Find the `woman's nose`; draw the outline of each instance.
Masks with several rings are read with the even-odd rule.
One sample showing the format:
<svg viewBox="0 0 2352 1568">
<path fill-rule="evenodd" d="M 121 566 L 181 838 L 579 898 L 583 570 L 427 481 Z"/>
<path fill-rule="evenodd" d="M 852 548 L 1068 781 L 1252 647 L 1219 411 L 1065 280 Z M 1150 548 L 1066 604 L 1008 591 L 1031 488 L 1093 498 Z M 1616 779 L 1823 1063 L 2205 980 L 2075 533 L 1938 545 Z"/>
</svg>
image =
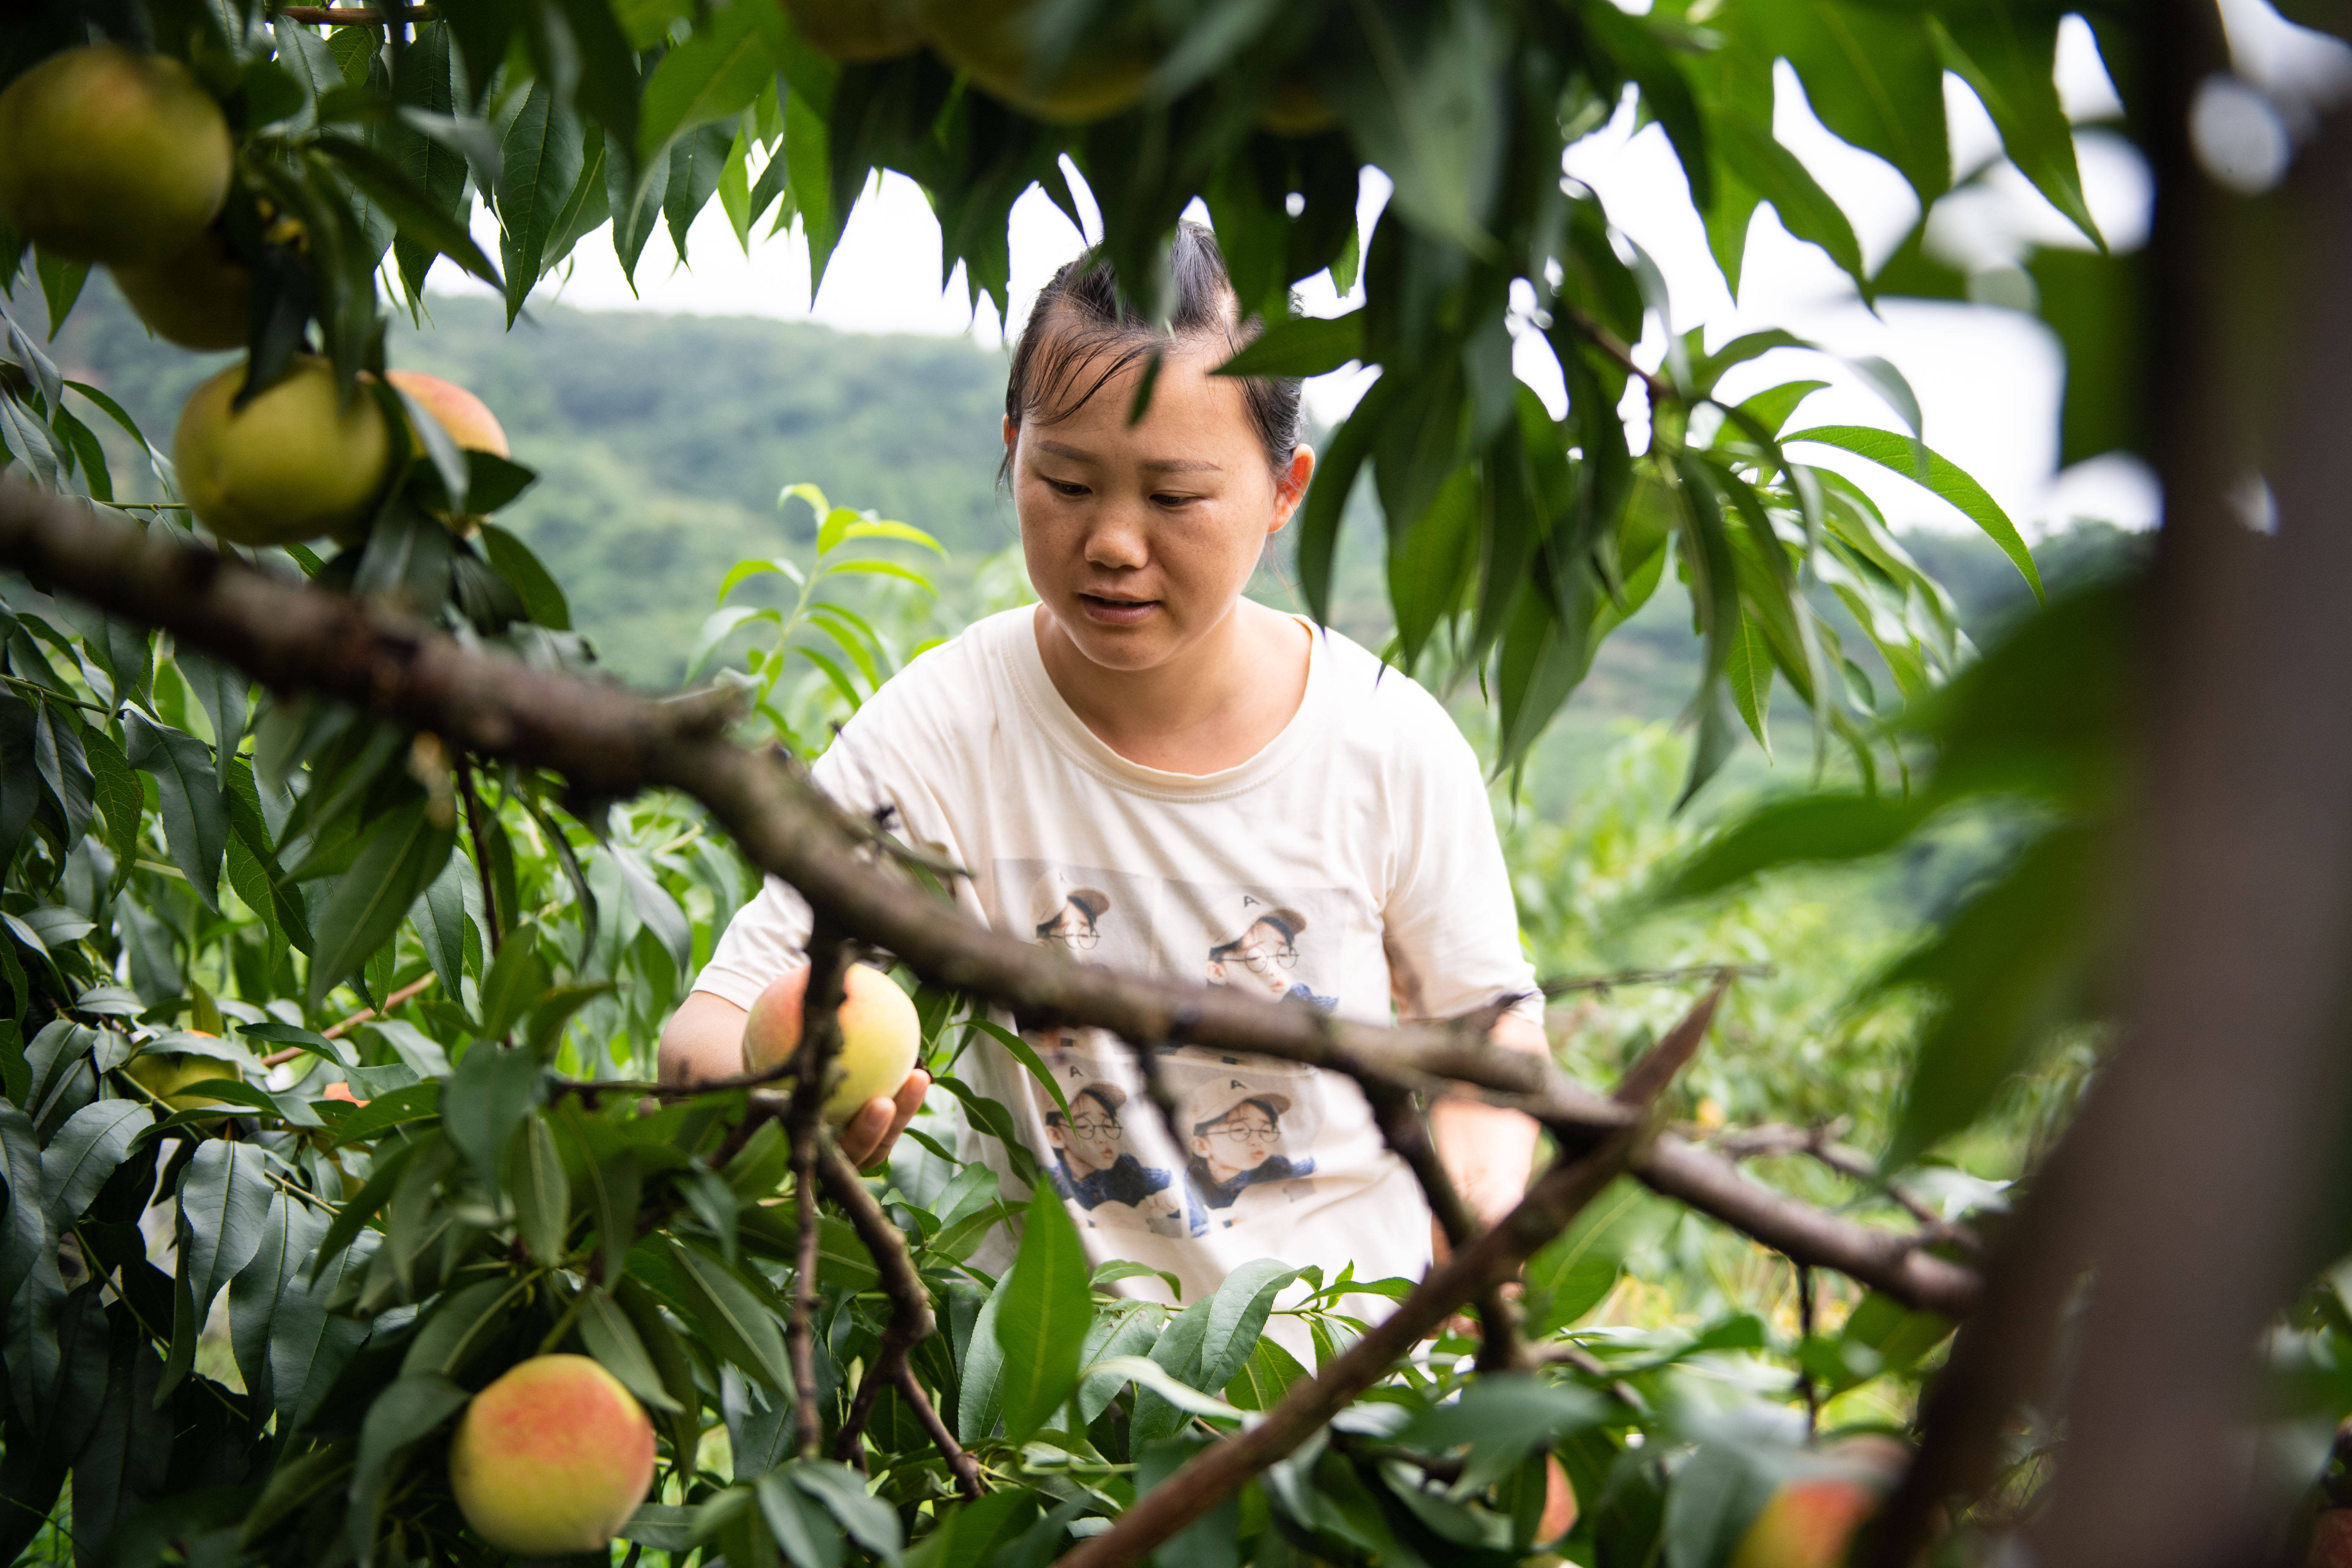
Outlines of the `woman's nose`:
<svg viewBox="0 0 2352 1568">
<path fill-rule="evenodd" d="M 1145 525 L 1137 506 L 1115 503 L 1102 509 L 1087 535 L 1084 556 L 1090 565 L 1113 569 L 1137 569 L 1150 563 L 1150 551 Z"/>
</svg>

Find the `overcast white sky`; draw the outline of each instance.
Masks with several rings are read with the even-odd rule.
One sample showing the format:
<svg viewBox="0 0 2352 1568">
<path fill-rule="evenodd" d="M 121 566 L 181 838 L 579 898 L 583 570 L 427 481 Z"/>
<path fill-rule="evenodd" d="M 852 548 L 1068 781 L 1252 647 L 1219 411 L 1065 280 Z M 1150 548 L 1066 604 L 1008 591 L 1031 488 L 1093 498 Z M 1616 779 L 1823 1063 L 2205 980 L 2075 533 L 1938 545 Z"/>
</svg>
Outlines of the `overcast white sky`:
<svg viewBox="0 0 2352 1568">
<path fill-rule="evenodd" d="M 1740 300 L 1729 298 L 1661 131 L 1633 132 L 1624 114 L 1570 150 L 1567 171 L 1596 191 L 1615 224 L 1656 258 L 1671 287 L 1677 331 L 1704 324 L 1710 347 L 1759 326 L 1783 326 L 1844 355 L 1879 354 L 1900 367 L 1918 395 L 1929 444 L 1976 476 L 2030 535 L 2080 516 L 2145 527 L 2158 510 L 2153 480 L 2136 461 L 2109 458 L 2054 473 L 2061 358 L 2046 329 L 2021 313 L 1973 306 L 1889 303 L 1874 314 L 1822 252 L 1790 237 L 1766 208 L 1751 227 Z M 679 267 L 665 229 L 647 244 L 633 296 L 603 231 L 580 244 L 567 277 L 544 284 L 541 296 L 590 310 L 635 309 L 812 320 L 846 331 L 970 335 L 992 347 L 1003 341 L 992 306 L 969 312 L 961 272 L 941 289 L 940 230 L 918 188 L 890 174 L 858 205 L 813 302 L 805 249 L 796 234 L 760 237 L 746 257 L 715 201 L 688 235 L 690 267 Z M 2352 50 L 2283 22 L 2263 0 L 2223 0 L 2240 73 L 2264 90 L 2210 90 L 2199 114 L 2200 146 L 2215 167 L 2257 187 L 2283 170 L 2300 108 L 2352 88 Z M 1874 267 L 1906 235 L 1918 209 L 1906 183 L 1888 165 L 1836 140 L 1817 123 L 1787 67 L 1781 67 L 1775 131 L 1846 210 Z M 1986 261 L 2015 255 L 2026 242 L 2082 243 L 2066 222 L 2005 165 L 1979 187 L 1940 202 L 1930 232 L 1951 252 Z M 2091 128 L 2076 139 L 2087 201 L 2112 247 L 2131 249 L 2144 234 L 2149 182 L 2136 152 L 2114 134 Z M 1822 356 L 1780 351 L 1731 372 L 1722 388 L 1730 397 L 1800 375 L 1833 383 L 1806 402 L 1797 422 L 1896 425 L 1895 416 L 1851 374 Z M 1013 321 L 1052 272 L 1080 251 L 1086 238 L 1034 188 L 1013 210 Z M 1805 455 L 1862 480 L 1898 523 L 1967 528 L 1957 511 L 1886 470 L 1814 447 Z M 2111 114 L 2116 100 L 2084 25 L 2070 17 L 2062 35 L 2058 78 L 2070 111 L 2079 121 Z M 1946 77 L 1956 168 L 1964 174 L 1999 157 L 1999 136 L 1971 92 Z M 1559 409 L 1559 374 L 1540 337 L 1528 333 L 1516 358 L 1520 376 Z M 1309 384 L 1311 407 L 1326 422 L 1345 414 L 1368 381 L 1352 369 Z M 435 291 L 484 291 L 444 261 L 430 279 Z M 1386 198 L 1385 181 L 1369 174 L 1360 210 L 1367 226 Z M 1344 308 L 1321 279 L 1303 291 L 1316 314 Z M 1641 353 L 1655 363 L 1661 342 L 1654 323 Z"/>
</svg>

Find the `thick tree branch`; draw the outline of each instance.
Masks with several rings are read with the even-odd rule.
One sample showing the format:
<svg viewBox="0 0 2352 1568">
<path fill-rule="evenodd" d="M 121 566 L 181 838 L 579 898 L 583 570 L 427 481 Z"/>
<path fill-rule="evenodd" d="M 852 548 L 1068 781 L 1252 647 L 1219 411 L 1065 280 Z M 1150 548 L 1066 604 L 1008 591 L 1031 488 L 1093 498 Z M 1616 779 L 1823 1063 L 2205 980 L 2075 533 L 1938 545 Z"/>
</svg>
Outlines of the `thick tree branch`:
<svg viewBox="0 0 2352 1568">
<path fill-rule="evenodd" d="M 709 694 L 658 702 L 468 649 L 409 618 L 261 573 L 240 563 L 0 477 L 0 563 L 222 658 L 278 691 L 320 691 L 437 734 L 462 749 L 559 772 L 583 793 L 621 797 L 652 786 L 677 788 L 700 801 L 753 863 L 792 883 L 843 931 L 899 958 L 932 983 L 985 997 L 1027 1016 L 1104 1028 L 1130 1040 L 1162 1040 L 1269 1056 L 1341 1072 L 1364 1084 L 1468 1085 L 1538 1117 L 1571 1149 L 1628 1128 L 1631 1113 L 1573 1082 L 1547 1058 L 1493 1047 L 1443 1026 L 1392 1028 L 1340 1020 L 1228 989 L 1111 974 L 972 922 L 903 877 L 877 874 L 866 826 L 833 805 L 798 773 L 724 739 L 730 703 Z M 1797 1204 L 1741 1179 L 1727 1163 L 1664 1137 L 1634 1164 L 1643 1181 L 1801 1260 L 1840 1269 L 1910 1304 L 1958 1312 L 1976 1288 L 1972 1273 L 1913 1255 L 1907 1243 Z"/>
</svg>

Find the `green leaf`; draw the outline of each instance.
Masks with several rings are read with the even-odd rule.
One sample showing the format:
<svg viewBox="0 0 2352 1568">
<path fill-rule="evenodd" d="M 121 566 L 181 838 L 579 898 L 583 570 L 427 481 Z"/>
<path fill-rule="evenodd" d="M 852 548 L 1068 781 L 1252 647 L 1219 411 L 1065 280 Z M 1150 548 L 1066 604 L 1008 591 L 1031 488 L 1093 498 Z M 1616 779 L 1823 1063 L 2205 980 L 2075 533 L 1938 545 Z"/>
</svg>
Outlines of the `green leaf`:
<svg viewBox="0 0 2352 1568">
<path fill-rule="evenodd" d="M 2040 601 L 2047 598 L 2032 555 L 2006 513 L 1971 476 L 1938 454 L 1922 447 L 1927 458 L 1926 486 L 1970 518 L 2011 559 Z M 1921 479 L 1911 462 L 1915 444 L 1891 432 L 1865 426 L 1834 426 L 1812 427 L 1783 437 L 1783 446 L 1811 440 L 1860 455 L 1909 479 Z"/>
<path fill-rule="evenodd" d="M 1744 69 L 1762 78 L 1768 97 L 1773 60 L 1784 58 L 1794 67 L 1812 111 L 1833 134 L 1893 163 L 1910 183 L 1924 209 L 1949 187 L 1951 174 L 1941 82 L 1944 67 L 1921 12 L 1830 0 L 1808 4 L 1743 6 L 1710 19 L 1709 25 L 1727 36 Z"/>
<path fill-rule="evenodd" d="M 1798 863 L 1846 861 L 1878 855 L 1895 847 L 1917 827 L 1936 803 L 1921 795 L 1906 796 L 1832 795 L 1802 796 L 1767 804 L 1710 839 L 1667 879 L 1660 896 L 1665 902 L 1706 896 L 1771 868 Z"/>
<path fill-rule="evenodd" d="M 273 1190 L 266 1175 L 267 1157 L 257 1145 L 214 1138 L 201 1142 L 183 1173 L 179 1184 L 178 1262 L 171 1351 L 155 1396 L 159 1405 L 193 1366 L 196 1343 L 215 1299 L 252 1259 L 264 1241 Z"/>
<path fill-rule="evenodd" d="M 1395 1436 L 1401 1445 L 1440 1455 L 1468 1447 L 1459 1485 L 1462 1493 L 1478 1492 L 1517 1468 L 1528 1452 L 1550 1447 L 1566 1433 L 1601 1425 L 1611 1414 L 1605 1400 L 1574 1384 L 1543 1383 L 1523 1373 L 1493 1373 L 1476 1378 L 1455 1401 L 1424 1411 Z"/>
<path fill-rule="evenodd" d="M 123 713 L 129 764 L 155 779 L 160 811 L 171 856 L 209 910 L 218 910 L 217 887 L 228 831 L 228 816 L 209 747 L 183 731 L 156 723 L 134 709 Z"/>
<path fill-rule="evenodd" d="M 319 1414 L 335 1380 L 370 1334 L 370 1324 L 328 1310 L 330 1302 L 364 1274 L 380 1240 L 372 1232 L 353 1238 L 352 1245 L 331 1252 L 331 1236 L 315 1252 L 320 1266 L 315 1278 L 307 1278 L 299 1268 L 285 1279 L 269 1323 L 269 1381 L 280 1430 L 299 1430 Z"/>
<path fill-rule="evenodd" d="M 2056 58 L 2060 14 L 2005 0 L 1996 4 L 1929 15 L 1929 25 L 1940 61 L 1973 89 L 1996 124 L 2011 163 L 2096 247 L 2105 247 L 2082 191 L 2071 124 L 2056 85 Z"/>
<path fill-rule="evenodd" d="M 439 873 L 454 845 L 454 822 L 436 823 L 434 802 L 420 797 L 373 824 L 350 869 L 338 878 L 320 907 L 313 931 L 316 944 L 310 973 L 309 995 L 313 1007 L 394 937 L 411 905 Z"/>
<path fill-rule="evenodd" d="M 538 1060 L 526 1050 L 503 1048 L 486 1040 L 476 1043 L 460 1060 L 441 1091 L 442 1126 L 449 1141 L 471 1163 L 485 1185 L 496 1186 L 504 1152 L 523 1120 L 531 1115 L 541 1093 L 541 1069 Z"/>
<path fill-rule="evenodd" d="M 628 1317 L 604 1290 L 591 1287 L 582 1302 L 577 1322 L 583 1342 L 589 1354 L 612 1373 L 648 1409 L 668 1414 L 679 1414 L 683 1408 L 670 1395 L 639 1335 Z"/>
<path fill-rule="evenodd" d="M 505 1163 L 503 1189 L 516 1214 L 516 1229 L 533 1259 L 551 1267 L 564 1257 L 571 1202 L 570 1186 L 550 1128 L 542 1115 L 528 1115 L 510 1140 Z"/>
<path fill-rule="evenodd" d="M 1198 1352 L 1197 1376 L 1185 1376 L 1185 1381 L 1204 1391 L 1218 1391 L 1238 1373 L 1254 1350 L 1278 1293 L 1297 1279 L 1299 1271 L 1277 1259 L 1261 1258 L 1231 1269 L 1210 1301 Z"/>
<path fill-rule="evenodd" d="M 1276 322 L 1214 372 L 1220 375 L 1294 377 L 1318 375 L 1335 371 L 1363 355 L 1363 312 L 1360 309 L 1332 318 L 1305 317 Z"/>
<path fill-rule="evenodd" d="M 140 1135 L 152 1124 L 154 1116 L 143 1104 L 129 1100 L 97 1100 L 76 1110 L 59 1128 L 41 1154 L 42 1187 L 47 1195 L 46 1215 L 53 1232 L 60 1232 L 79 1220 Z"/>
<path fill-rule="evenodd" d="M 517 592 L 532 621 L 556 630 L 572 629 L 568 602 L 552 576 L 517 536 L 499 525 L 485 522 L 480 529 L 481 542 L 491 566 Z"/>
<path fill-rule="evenodd" d="M 446 256 L 467 272 L 496 288 L 505 289 L 505 282 L 463 224 L 394 162 L 369 147 L 331 135 L 314 142 L 319 151 L 336 163 L 345 178 L 396 225 L 401 239 L 414 242 L 434 253 Z"/>
<path fill-rule="evenodd" d="M 762 1303 L 739 1278 L 722 1263 L 698 1249 L 673 1240 L 668 1249 L 682 1301 L 708 1337 L 709 1347 L 780 1396 L 789 1397 L 793 1382 L 775 1312 Z"/>
<path fill-rule="evenodd" d="M 84 755 L 91 769 L 95 803 L 105 818 L 107 846 L 116 858 L 120 875 L 125 876 L 136 858 L 144 796 L 123 752 L 104 727 L 85 723 L 82 733 Z"/>
<path fill-rule="evenodd" d="M 795 1568 L 838 1568 L 843 1560 L 843 1541 L 839 1531 L 821 1503 L 791 1483 L 789 1468 L 760 1476 L 754 1483 L 761 1515 L 778 1545 Z M 730 1546 L 728 1558 L 731 1562 L 740 1553 Z"/>
<path fill-rule="evenodd" d="M 1076 1386 L 1079 1352 L 1093 1313 L 1085 1248 L 1060 1197 L 1049 1184 L 1038 1185 L 1026 1210 L 1021 1244 L 993 1329 L 1003 1355 L 1000 1398 L 1008 1440 L 1018 1445 L 1048 1421 Z"/>
<path fill-rule="evenodd" d="M 898 1515 L 888 1504 L 870 1492 L 866 1479 L 845 1465 L 822 1461 L 795 1461 L 784 1472 L 797 1489 L 821 1500 L 848 1535 L 888 1563 L 895 1564 L 905 1542 Z"/>
<path fill-rule="evenodd" d="M 462 1002 L 467 919 L 464 907 L 464 879 L 470 874 L 470 866 L 461 856 L 451 855 L 415 905 L 414 927 L 444 994 L 454 1002 Z"/>
<path fill-rule="evenodd" d="M 351 1485 L 349 1511 L 345 1521 L 347 1543 L 353 1555 L 362 1563 L 373 1560 L 374 1533 L 389 1490 L 405 1458 L 436 1428 L 465 1405 L 470 1396 L 465 1389 L 436 1373 L 404 1375 L 374 1397 L 362 1426 L 358 1453 Z"/>
<path fill-rule="evenodd" d="M 2147 456 L 2154 450 L 2142 393 L 2147 375 L 2152 264 L 2144 251 L 2116 258 L 2049 247 L 2036 252 L 2027 265 L 2039 295 L 2042 318 L 2057 335 L 2066 358 L 2059 460 L 2062 468 L 2118 448 Z"/>
<path fill-rule="evenodd" d="M 712 15 L 707 29 L 667 52 L 646 82 L 635 143 L 642 162 L 648 165 L 667 154 L 679 134 L 715 121 L 730 119 L 749 108 L 775 77 L 777 50 L 782 40 L 783 22 L 780 6 L 756 5 L 727 6 Z"/>
<path fill-rule="evenodd" d="M 1924 985 L 1942 1003 L 1919 1044 L 1883 1163 L 1889 1171 L 1903 1168 L 1945 1138 L 1976 1122 L 2012 1075 L 2032 1061 L 2054 1029 L 2089 1014 L 2087 963 L 2095 940 L 2103 856 L 2099 836 L 2088 828 L 2068 827 L 2050 832 L 2018 857 L 2004 875 L 1971 898 L 1927 944 L 1889 968 L 1873 989 Z"/>
<path fill-rule="evenodd" d="M 1762 631 L 1753 618 L 1743 614 L 1732 634 L 1725 678 L 1737 710 L 1769 758 L 1772 747 L 1767 726 L 1774 669 L 1771 653 Z"/>
<path fill-rule="evenodd" d="M 509 326 L 538 279 L 550 239 L 580 177 L 583 164 L 580 128 L 570 113 L 556 103 L 551 86 L 544 79 L 534 81 L 505 128 L 501 142 L 501 181 L 498 200 Z"/>
<path fill-rule="evenodd" d="M 1731 1439 L 1703 1444 L 1675 1473 L 1666 1493 L 1663 1539 L 1669 1562 L 1692 1568 L 1724 1568 L 1781 1479 L 1759 1453 Z"/>
<path fill-rule="evenodd" d="M 511 1316 L 518 1297 L 523 1294 L 512 1279 L 499 1277 L 483 1280 L 445 1294 L 430 1307 L 416 1335 L 410 1341 L 399 1370 L 403 1378 L 420 1374 L 460 1377 L 474 1355 L 486 1347 Z"/>
<path fill-rule="evenodd" d="M 1871 287 L 1859 243 L 1847 216 L 1799 159 L 1773 137 L 1769 126 L 1734 113 L 1718 119 L 1718 139 L 1727 174 L 1726 197 L 1746 196 L 1734 220 L 1727 211 L 1720 226 L 1710 213 L 1710 239 L 1728 283 L 1736 289 L 1740 277 L 1741 255 L 1755 201 L 1770 202 L 1783 226 L 1795 237 L 1817 246 L 1868 293 Z"/>
</svg>

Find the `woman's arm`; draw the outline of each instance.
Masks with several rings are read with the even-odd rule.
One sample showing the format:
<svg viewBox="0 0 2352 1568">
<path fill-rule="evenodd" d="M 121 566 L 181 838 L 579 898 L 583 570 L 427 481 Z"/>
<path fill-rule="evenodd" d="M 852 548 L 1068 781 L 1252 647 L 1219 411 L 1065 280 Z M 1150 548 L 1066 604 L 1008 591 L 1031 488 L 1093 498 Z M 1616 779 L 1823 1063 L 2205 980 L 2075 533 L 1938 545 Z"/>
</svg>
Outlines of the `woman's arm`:
<svg viewBox="0 0 2352 1568">
<path fill-rule="evenodd" d="M 690 1084 L 738 1076 L 744 1071 L 741 1043 L 747 1011 L 711 992 L 694 991 L 665 1026 L 658 1047 L 659 1075 L 664 1084 Z M 886 1162 L 897 1139 L 922 1105 L 930 1080 L 927 1073 L 917 1068 L 893 1098 L 876 1097 L 836 1133 L 837 1145 L 856 1168 L 868 1169 Z"/>
<path fill-rule="evenodd" d="M 1539 1128 L 1534 1120 L 1523 1113 L 1465 1098 L 1451 1096 L 1438 1100 L 1431 1108 L 1431 1128 L 1440 1160 L 1468 1207 L 1482 1225 L 1491 1226 L 1510 1212 L 1523 1196 L 1530 1178 Z M 1545 1055 L 1549 1047 L 1540 1026 L 1525 1017 L 1508 1014 L 1497 1023 L 1488 1037 L 1495 1044 L 1507 1049 Z"/>
</svg>

